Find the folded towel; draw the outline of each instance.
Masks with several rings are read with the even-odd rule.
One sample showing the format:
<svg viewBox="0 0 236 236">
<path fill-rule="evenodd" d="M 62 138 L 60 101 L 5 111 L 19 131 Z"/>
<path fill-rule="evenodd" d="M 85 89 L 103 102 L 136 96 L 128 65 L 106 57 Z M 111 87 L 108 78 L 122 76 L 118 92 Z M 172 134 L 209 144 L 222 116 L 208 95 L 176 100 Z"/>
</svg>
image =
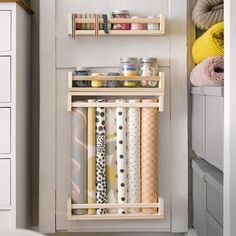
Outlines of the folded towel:
<svg viewBox="0 0 236 236">
<path fill-rule="evenodd" d="M 193 86 L 223 86 L 224 84 L 224 58 L 220 56 L 215 56 L 217 57 L 210 57 L 206 59 L 196 66 L 193 70 L 190 77 L 190 80 Z"/>
<path fill-rule="evenodd" d="M 223 21 L 224 19 L 224 0 L 198 0 L 194 8 L 192 16 L 193 20 L 197 27 L 203 30 L 207 30 L 208 29 L 215 24 Z"/>
<path fill-rule="evenodd" d="M 193 46 L 192 51 L 193 58 L 196 64 L 200 63 L 202 61 L 207 58 L 211 56 L 223 56 L 224 54 L 224 23 L 222 22 L 213 26 L 201 36 L 201 37 L 196 40 Z"/>
</svg>

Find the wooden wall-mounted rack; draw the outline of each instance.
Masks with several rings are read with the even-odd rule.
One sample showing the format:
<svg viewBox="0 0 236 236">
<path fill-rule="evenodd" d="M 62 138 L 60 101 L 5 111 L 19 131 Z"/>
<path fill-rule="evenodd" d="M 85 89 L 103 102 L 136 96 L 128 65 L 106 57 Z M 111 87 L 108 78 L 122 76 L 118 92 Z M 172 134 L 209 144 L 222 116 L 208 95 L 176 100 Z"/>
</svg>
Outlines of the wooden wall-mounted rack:
<svg viewBox="0 0 236 236">
<path fill-rule="evenodd" d="M 133 36 L 157 36 L 165 34 L 165 17 L 162 15 L 160 15 L 156 18 L 150 19 L 146 18 L 134 19 L 129 18 L 125 19 L 120 19 L 114 18 L 108 19 L 108 23 L 113 24 L 122 24 L 126 23 L 130 24 L 134 23 L 139 24 L 158 24 L 160 29 L 156 30 L 109 30 L 108 34 L 105 33 L 104 30 L 99 30 L 99 24 L 100 24 L 104 23 L 102 18 L 98 18 L 97 14 L 95 18 L 87 19 L 82 19 L 84 18 L 79 19 L 74 17 L 74 14 L 70 14 L 68 17 L 68 35 L 72 37 L 72 38 L 76 38 L 79 36 Z M 93 24 L 95 25 L 94 30 L 76 30 L 76 24 Z"/>
<path fill-rule="evenodd" d="M 131 219 L 135 220 L 140 219 L 162 219 L 164 216 L 164 199 L 159 197 L 158 202 L 159 203 L 138 203 L 132 204 L 128 203 L 122 204 L 72 204 L 72 201 L 70 197 L 68 198 L 67 215 L 67 219 L 70 220 L 124 220 Z M 152 214 L 148 214 L 140 212 L 136 213 L 129 213 L 123 214 L 113 213 L 109 213 L 101 215 L 90 215 L 86 214 L 82 215 L 77 215 L 73 214 L 73 210 L 84 209 L 98 209 L 96 208 L 113 209 L 117 209 L 121 208 L 123 209 L 136 208 L 145 209 L 152 208 L 157 209 L 157 212 Z"/>
<path fill-rule="evenodd" d="M 78 100 L 78 97 L 102 97 L 106 96 L 106 97 L 110 96 L 123 97 L 139 97 L 148 98 L 153 97 L 158 98 L 158 102 L 154 103 L 131 103 L 133 104 L 127 102 L 125 103 L 107 102 L 103 104 L 103 107 L 154 107 L 159 108 L 160 112 L 164 111 L 164 103 L 165 81 L 165 73 L 160 71 L 158 76 L 134 76 L 130 77 L 120 76 L 73 76 L 73 72 L 68 72 L 68 111 L 71 111 L 73 107 L 97 107 L 101 104 L 87 102 L 75 101 L 75 99 Z M 103 81 L 107 80 L 130 81 L 142 81 L 146 80 L 148 81 L 153 80 L 158 81 L 158 86 L 154 88 L 140 87 L 134 87 L 130 88 L 124 87 L 112 87 L 114 88 L 106 87 L 102 87 L 98 88 L 92 87 L 73 87 L 73 81 L 78 81 L 80 80 L 84 81 L 86 80 L 90 81 L 94 80 L 98 81 L 99 80 L 103 80 Z"/>
</svg>

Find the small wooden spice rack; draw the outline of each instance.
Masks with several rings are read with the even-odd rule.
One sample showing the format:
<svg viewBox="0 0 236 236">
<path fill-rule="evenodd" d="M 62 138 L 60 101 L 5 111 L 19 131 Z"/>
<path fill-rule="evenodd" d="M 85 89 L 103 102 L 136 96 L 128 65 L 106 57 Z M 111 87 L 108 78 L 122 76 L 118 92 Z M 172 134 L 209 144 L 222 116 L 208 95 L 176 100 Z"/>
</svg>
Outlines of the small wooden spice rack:
<svg viewBox="0 0 236 236">
<path fill-rule="evenodd" d="M 95 18 L 87 19 L 80 18 L 80 19 L 74 17 L 74 14 L 70 14 L 68 17 L 68 35 L 72 37 L 72 38 L 76 38 L 79 36 L 133 36 L 157 36 L 165 34 L 165 18 L 162 14 L 157 17 L 152 19 L 147 18 L 133 19 L 132 18 L 122 19 L 112 18 L 108 19 L 108 23 L 113 24 L 123 24 L 125 23 L 130 24 L 134 23 L 139 24 L 158 24 L 160 29 L 156 30 L 109 30 L 107 35 L 103 30 L 99 30 L 99 24 L 103 24 L 103 19 L 98 17 L 98 15 L 97 14 Z M 95 28 L 94 30 L 76 30 L 76 24 L 94 24 Z"/>
<path fill-rule="evenodd" d="M 95 97 L 114 96 L 121 97 L 119 96 L 126 97 L 140 97 L 147 98 L 153 97 L 158 98 L 158 101 L 154 103 L 127 103 L 107 102 L 103 104 L 103 107 L 154 107 L 159 108 L 160 112 L 164 111 L 164 103 L 165 81 L 165 73 L 160 71 L 158 76 L 134 76 L 130 77 L 120 76 L 73 76 L 73 72 L 68 72 L 68 111 L 71 111 L 73 107 L 97 107 L 101 105 L 94 102 L 88 102 L 74 101 L 75 99 L 78 100 L 77 97 Z M 158 81 L 158 86 L 154 88 L 142 87 L 134 87 L 130 88 L 124 87 L 101 87 L 97 88 L 93 87 L 73 87 L 73 81 L 80 81 L 84 81 L 101 80 L 106 81 L 104 80 L 129 81 L 145 81 L 143 80 L 152 81 L 150 80 Z"/>
<path fill-rule="evenodd" d="M 129 203 L 121 204 L 72 204 L 72 201 L 70 197 L 68 198 L 67 215 L 68 220 L 113 220 L 142 219 L 162 219 L 164 216 L 164 202 L 163 198 L 159 197 L 158 202 L 159 203 L 137 203 L 133 204 Z M 91 215 L 87 214 L 81 215 L 77 215 L 73 214 L 73 210 L 90 209 L 96 209 L 99 208 L 112 209 L 116 209 L 123 208 L 121 209 L 137 208 L 148 209 L 152 208 L 157 209 L 157 212 L 152 214 L 148 214 L 140 212 L 136 213 L 129 213 L 123 214 L 113 213 L 109 213 L 101 215 Z"/>
</svg>

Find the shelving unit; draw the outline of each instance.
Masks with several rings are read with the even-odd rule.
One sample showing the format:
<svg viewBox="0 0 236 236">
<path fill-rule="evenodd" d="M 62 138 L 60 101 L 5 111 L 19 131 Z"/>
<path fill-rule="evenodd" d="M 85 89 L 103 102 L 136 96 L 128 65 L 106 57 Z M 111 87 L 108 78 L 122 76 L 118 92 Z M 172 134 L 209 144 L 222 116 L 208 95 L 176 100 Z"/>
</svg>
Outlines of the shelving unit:
<svg viewBox="0 0 236 236">
<path fill-rule="evenodd" d="M 94 18 L 89 19 L 85 19 L 81 18 L 82 19 L 75 18 L 73 14 L 68 15 L 68 35 L 72 37 L 72 38 L 76 38 L 79 36 L 133 36 L 157 36 L 165 34 L 165 18 L 163 15 L 159 15 L 157 18 L 151 19 L 146 18 L 134 19 L 129 18 L 125 19 L 113 19 L 115 18 L 108 19 L 108 23 L 113 24 L 122 24 L 126 23 L 130 24 L 134 23 L 139 24 L 158 24 L 159 28 L 158 30 L 109 30 L 108 34 L 105 33 L 104 30 L 100 30 L 98 25 L 103 23 L 103 19 L 98 17 L 98 15 Z M 94 30 L 76 30 L 76 24 L 94 24 Z"/>
<path fill-rule="evenodd" d="M 67 211 L 68 209 L 67 216 L 68 220 L 113 220 L 142 219 L 162 219 L 164 216 L 164 202 L 163 198 L 159 198 L 157 203 L 142 203 L 128 204 L 130 203 L 122 204 L 72 204 L 71 198 L 68 198 L 68 204 Z M 141 212 L 137 213 L 117 214 L 119 213 L 109 213 L 102 215 L 75 215 L 73 214 L 73 210 L 78 209 L 97 209 L 95 208 L 115 209 L 124 208 L 122 209 L 137 208 L 153 208 L 157 209 L 157 213 L 151 214 L 146 214 Z"/>
<path fill-rule="evenodd" d="M 72 72 L 68 72 L 68 112 L 74 107 L 97 107 L 101 105 L 95 103 L 91 103 L 78 101 L 74 101 L 74 97 L 84 97 L 86 96 L 91 97 L 108 96 L 112 96 L 121 97 L 119 96 L 128 97 L 154 97 L 158 98 L 158 103 L 134 103 L 136 104 L 125 103 L 107 102 L 103 104 L 103 107 L 154 107 L 159 108 L 160 112 L 164 111 L 164 103 L 165 81 L 165 72 L 160 72 L 158 76 L 134 76 L 130 77 L 118 76 L 73 76 Z M 95 80 L 101 80 L 106 81 L 104 80 L 135 81 L 141 81 L 146 80 L 148 81 L 153 80 L 158 81 L 158 85 L 156 88 L 136 87 L 128 88 L 126 87 L 116 88 L 100 87 L 102 88 L 88 87 L 73 87 L 73 81 L 78 81 L 80 80 L 84 81 L 86 80 L 90 81 Z"/>
</svg>

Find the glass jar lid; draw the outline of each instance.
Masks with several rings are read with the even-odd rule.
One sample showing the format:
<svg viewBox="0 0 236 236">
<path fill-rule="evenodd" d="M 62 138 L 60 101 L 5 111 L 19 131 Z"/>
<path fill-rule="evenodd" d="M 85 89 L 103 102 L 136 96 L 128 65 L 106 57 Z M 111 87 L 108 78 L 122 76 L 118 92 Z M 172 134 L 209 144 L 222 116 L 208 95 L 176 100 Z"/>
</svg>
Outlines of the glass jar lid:
<svg viewBox="0 0 236 236">
<path fill-rule="evenodd" d="M 133 63 L 137 63 L 137 58 L 133 57 L 121 57 L 120 60 L 121 63 L 128 63 L 132 62 Z"/>
<path fill-rule="evenodd" d="M 113 10 L 112 14 L 115 15 L 129 15 L 129 10 Z"/>
<path fill-rule="evenodd" d="M 90 68 L 86 67 L 77 67 L 76 66 L 75 71 L 90 71 Z"/>
<path fill-rule="evenodd" d="M 145 57 L 141 58 L 140 57 L 140 62 L 143 63 L 157 63 L 157 58 Z"/>
</svg>

